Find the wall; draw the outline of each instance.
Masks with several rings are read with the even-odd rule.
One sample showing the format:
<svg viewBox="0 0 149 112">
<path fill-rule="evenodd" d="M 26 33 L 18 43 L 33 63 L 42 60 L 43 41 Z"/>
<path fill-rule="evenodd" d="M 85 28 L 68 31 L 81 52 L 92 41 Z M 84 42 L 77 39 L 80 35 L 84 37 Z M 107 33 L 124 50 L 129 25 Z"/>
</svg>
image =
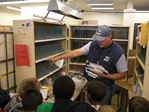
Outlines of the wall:
<svg viewBox="0 0 149 112">
<path fill-rule="evenodd" d="M 86 12 L 84 13 L 83 14 L 83 18 L 86 20 L 97 20 L 99 25 L 104 25 L 102 24 L 107 25 L 119 24 L 122 25 L 123 23 L 123 13 L 107 13 L 93 12 Z"/>
<path fill-rule="evenodd" d="M 136 12 L 135 15 L 135 23 L 141 23 L 149 21 L 149 11 L 147 12 Z"/>
<path fill-rule="evenodd" d="M 13 22 L 13 20 L 14 20 L 20 19 L 21 15 L 20 17 L 20 12 L 16 11 L 12 11 L 5 8 L 6 9 L 0 8 L 0 25 L 8 25 L 12 26 Z"/>
</svg>

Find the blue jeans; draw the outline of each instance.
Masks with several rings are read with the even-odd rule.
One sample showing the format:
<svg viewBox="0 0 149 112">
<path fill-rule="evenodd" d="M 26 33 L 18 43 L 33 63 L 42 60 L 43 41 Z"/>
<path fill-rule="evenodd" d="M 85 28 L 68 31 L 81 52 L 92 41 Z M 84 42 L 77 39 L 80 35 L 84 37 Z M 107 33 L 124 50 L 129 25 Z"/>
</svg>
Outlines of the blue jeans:
<svg viewBox="0 0 149 112">
<path fill-rule="evenodd" d="M 110 105 L 111 103 L 112 98 L 114 90 L 113 88 L 114 88 L 112 84 L 111 86 L 107 86 L 106 89 L 107 91 L 105 96 L 101 102 L 101 104 L 106 105 Z"/>
</svg>

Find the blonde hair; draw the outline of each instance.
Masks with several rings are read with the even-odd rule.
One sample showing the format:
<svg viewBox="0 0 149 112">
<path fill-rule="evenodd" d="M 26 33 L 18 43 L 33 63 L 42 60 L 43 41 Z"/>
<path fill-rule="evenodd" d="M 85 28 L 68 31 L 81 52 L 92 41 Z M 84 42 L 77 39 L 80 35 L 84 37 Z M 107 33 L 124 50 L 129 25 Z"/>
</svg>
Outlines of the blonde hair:
<svg viewBox="0 0 149 112">
<path fill-rule="evenodd" d="M 35 89 L 40 90 L 40 82 L 35 78 L 26 78 L 28 79 L 24 79 L 20 84 L 18 88 L 18 93 L 20 96 L 26 91 L 29 89 Z"/>
</svg>

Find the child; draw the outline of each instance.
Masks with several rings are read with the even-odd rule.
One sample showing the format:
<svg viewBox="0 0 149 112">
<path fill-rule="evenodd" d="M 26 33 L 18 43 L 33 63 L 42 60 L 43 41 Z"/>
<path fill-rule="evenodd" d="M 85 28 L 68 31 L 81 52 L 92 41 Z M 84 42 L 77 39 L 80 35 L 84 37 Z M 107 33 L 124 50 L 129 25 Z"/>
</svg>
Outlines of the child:
<svg viewBox="0 0 149 112">
<path fill-rule="evenodd" d="M 0 112 L 3 112 L 3 110 L 6 104 L 10 101 L 10 97 L 9 93 L 5 90 L 4 89 L 0 89 Z"/>
<path fill-rule="evenodd" d="M 40 89 L 40 83 L 37 79 L 33 78 L 26 78 L 28 79 L 24 79 L 20 84 L 18 90 L 18 95 L 13 96 L 10 101 L 5 107 L 4 110 L 11 112 L 13 111 L 18 112 L 20 111 L 17 109 L 22 108 L 22 99 L 21 99 L 23 94 L 28 90 L 31 89 L 35 89 L 39 91 Z"/>
<path fill-rule="evenodd" d="M 20 110 L 24 111 L 28 111 L 29 112 L 29 111 L 34 112 L 37 108 L 42 102 L 43 99 L 41 94 L 40 91 L 39 91 L 36 89 L 30 89 L 26 91 L 22 94 L 22 108 Z"/>
<path fill-rule="evenodd" d="M 92 106 L 93 107 L 99 112 L 115 112 L 115 111 L 111 106 L 107 105 L 102 105 L 101 102 L 105 96 L 106 94 L 106 87 L 102 82 L 98 81 L 93 80 L 95 81 L 90 81 L 87 86 L 88 99 Z"/>
<path fill-rule="evenodd" d="M 149 101 L 142 97 L 136 96 L 132 97 L 129 101 L 129 112 L 149 112 Z"/>
<path fill-rule="evenodd" d="M 66 76 L 62 76 L 58 77 L 55 81 L 53 85 L 53 92 L 55 99 L 54 106 L 53 104 L 52 112 L 95 112 L 97 111 L 88 104 L 84 102 L 74 102 L 70 100 L 74 93 L 75 89 L 75 85 L 73 81 L 70 77 Z"/>
</svg>

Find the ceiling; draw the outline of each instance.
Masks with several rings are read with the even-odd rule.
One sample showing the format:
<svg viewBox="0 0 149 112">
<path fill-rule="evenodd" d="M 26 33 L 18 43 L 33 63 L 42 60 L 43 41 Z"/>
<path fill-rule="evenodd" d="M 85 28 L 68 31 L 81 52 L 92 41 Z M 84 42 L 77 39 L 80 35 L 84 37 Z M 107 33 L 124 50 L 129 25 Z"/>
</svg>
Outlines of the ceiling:
<svg viewBox="0 0 149 112">
<path fill-rule="evenodd" d="M 77 6 L 77 8 L 86 12 L 91 12 L 95 11 L 99 12 L 97 11 L 101 12 L 106 10 L 91 10 L 91 8 L 88 4 L 87 6 L 88 1 L 102 1 L 102 2 L 104 1 L 113 2 L 114 9 L 113 10 L 109 10 L 113 12 L 113 11 L 116 12 L 114 11 L 119 12 L 120 10 L 120 12 L 124 10 L 125 9 L 127 9 L 128 5 L 127 7 L 128 2 L 132 1 L 132 4 L 133 8 L 137 10 L 138 11 L 149 11 L 149 7 L 148 3 L 149 5 L 149 0 L 68 0 L 68 2 L 70 5 Z"/>
<path fill-rule="evenodd" d="M 132 7 L 138 11 L 149 11 L 149 5 L 148 7 L 149 1 L 149 0 L 59 0 L 57 1 L 63 2 L 67 5 L 68 5 L 80 11 L 85 12 L 123 12 L 123 10 L 128 8 L 128 2 L 132 1 L 132 5 L 133 3 Z M 88 1 L 102 1 L 102 2 L 104 1 L 113 2 L 114 9 L 110 10 L 91 10 L 91 8 L 88 4 L 87 6 Z M 12 5 L 10 6 L 21 7 L 23 5 L 37 4 L 39 5 L 43 4 L 48 6 L 48 4 L 50 0 L 40 0 L 43 2 L 41 3 L 36 2 L 34 3 L 27 3 L 11 4 L 13 3 L 7 4 L 1 4 L 3 2 L 0 2 L 0 9 L 2 6 L 3 8 L 9 5 L 9 6 Z M 7 0 L 10 1 L 15 1 L 13 0 Z M 24 0 L 17 0 L 19 1 L 23 1 Z M 31 1 L 31 0 L 25 0 L 27 1 Z M 0 0 L 3 1 L 7 1 L 5 0 Z M 33 0 L 32 1 L 36 1 L 37 0 Z M 14 0 L 16 1 L 18 1 L 16 0 Z"/>
</svg>

